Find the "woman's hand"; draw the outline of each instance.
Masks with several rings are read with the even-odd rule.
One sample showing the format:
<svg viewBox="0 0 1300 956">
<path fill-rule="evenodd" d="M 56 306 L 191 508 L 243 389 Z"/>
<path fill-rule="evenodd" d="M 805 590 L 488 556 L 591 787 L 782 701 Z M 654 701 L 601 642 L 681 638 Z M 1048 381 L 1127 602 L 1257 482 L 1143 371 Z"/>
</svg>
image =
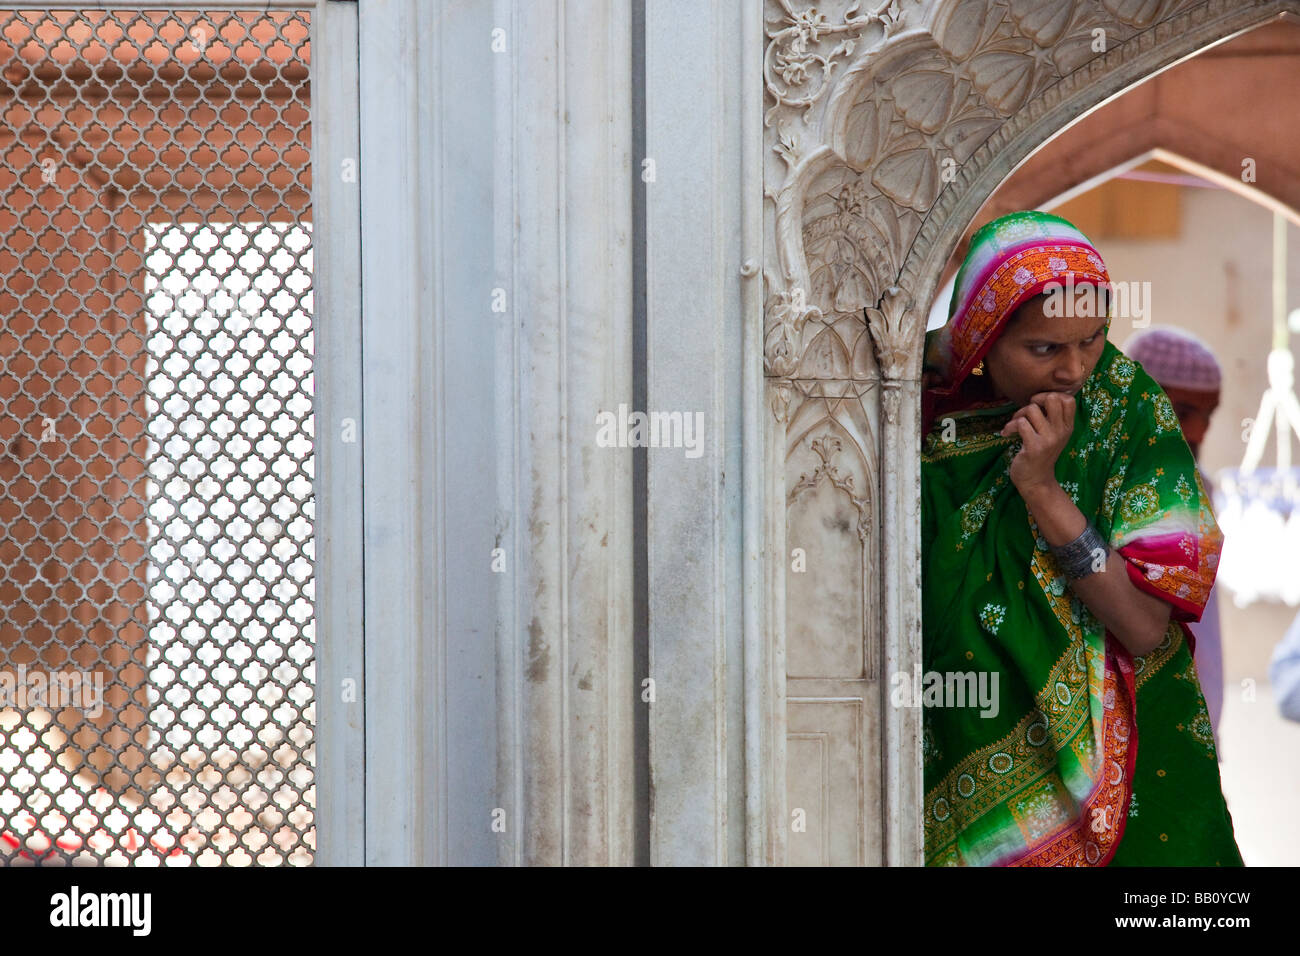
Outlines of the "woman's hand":
<svg viewBox="0 0 1300 956">
<path fill-rule="evenodd" d="M 1076 405 L 1074 395 L 1060 392 L 1041 392 L 1031 396 L 1029 404 L 1017 410 L 1001 431 L 1001 436 L 1008 437 L 1018 434 L 1024 446 L 1011 462 L 1010 475 L 1013 483 L 1023 496 L 1034 489 L 1056 483 L 1055 468 L 1057 459 L 1072 435 Z"/>
</svg>

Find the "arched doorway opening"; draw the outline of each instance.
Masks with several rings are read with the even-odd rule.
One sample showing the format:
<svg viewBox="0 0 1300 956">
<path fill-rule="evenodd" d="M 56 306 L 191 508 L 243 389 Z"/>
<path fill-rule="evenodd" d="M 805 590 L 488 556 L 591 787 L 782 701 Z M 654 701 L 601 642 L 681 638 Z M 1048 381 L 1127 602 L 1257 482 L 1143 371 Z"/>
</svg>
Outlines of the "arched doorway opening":
<svg viewBox="0 0 1300 956">
<path fill-rule="evenodd" d="M 855 672 L 816 674 L 787 674 L 781 688 L 754 688 L 770 705 L 776 767 L 798 751 L 837 754 L 836 760 L 786 764 L 783 799 L 771 801 L 772 860 L 791 860 L 791 814 L 818 800 L 821 825 L 804 861 L 919 864 L 922 840 L 921 718 L 918 709 L 890 706 L 890 678 L 920 667 L 919 415 L 920 363 L 927 313 L 963 234 L 1017 168 L 1084 117 L 1169 69 L 1262 25 L 1298 13 L 1295 3 L 1271 3 L 1245 9 L 1210 3 L 1177 8 L 1164 4 L 1070 11 L 1048 22 L 989 2 L 941 3 L 896 17 L 824 15 L 831 29 L 803 39 L 808 55 L 843 59 L 843 68 L 817 83 L 788 70 L 779 83 L 769 70 L 768 144 L 773 154 L 766 178 L 774 225 L 764 269 L 766 392 L 776 425 L 766 456 L 787 494 L 768 500 L 769 553 L 780 557 L 787 583 L 794 573 L 789 556 L 833 503 L 790 496 L 817 467 L 813 442 L 836 436 L 836 472 L 865 475 L 858 487 L 870 488 L 867 550 L 879 579 L 879 603 L 869 608 L 861 632 L 842 639 L 869 642 L 878 633 L 879 679 Z M 809 660 L 789 646 L 802 635 L 834 631 L 833 610 L 807 585 L 786 591 L 768 627 L 775 661 Z M 787 18 L 783 32 L 769 26 L 770 49 L 795 39 L 798 18 Z M 851 728 L 838 726 L 846 701 L 855 702 L 861 713 Z M 856 761 L 857 773 L 832 773 L 846 760 Z M 818 404 L 826 413 L 813 422 L 809 407 Z M 1117 164 L 1099 159 L 1098 173 Z"/>
</svg>

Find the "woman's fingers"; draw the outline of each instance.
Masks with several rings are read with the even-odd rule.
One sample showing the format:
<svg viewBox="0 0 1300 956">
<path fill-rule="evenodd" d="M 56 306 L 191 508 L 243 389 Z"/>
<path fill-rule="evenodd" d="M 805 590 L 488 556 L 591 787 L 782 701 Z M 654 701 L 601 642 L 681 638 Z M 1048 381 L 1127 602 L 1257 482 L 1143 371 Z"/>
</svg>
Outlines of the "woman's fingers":
<svg viewBox="0 0 1300 956">
<path fill-rule="evenodd" d="M 1060 393 L 1044 393 L 1037 399 L 1034 407 L 1041 409 L 1048 427 L 1053 432 L 1059 430 L 1063 422 L 1063 413 Z"/>
<path fill-rule="evenodd" d="M 1077 403 L 1076 397 L 1071 395 L 1063 395 L 1061 404 L 1063 417 L 1063 424 L 1068 431 L 1072 432 Z"/>
<path fill-rule="evenodd" d="M 1023 438 L 1053 440 L 1059 440 L 1072 432 L 1075 401 L 1073 396 L 1058 392 L 1041 392 L 1031 396 L 1030 403 L 1016 410 L 1000 433 L 1005 437 L 1018 432 Z M 1015 424 L 1023 420 L 1028 427 L 1024 432 Z"/>
<path fill-rule="evenodd" d="M 1025 407 L 1025 418 L 1028 423 L 1031 424 L 1036 432 L 1041 435 L 1045 434 L 1052 428 L 1045 410 L 1037 404 L 1031 404 Z"/>
<path fill-rule="evenodd" d="M 1011 434 L 1019 434 L 1023 437 L 1035 437 L 1038 432 L 1038 427 L 1030 417 L 1031 410 L 1038 415 L 1041 423 L 1042 413 L 1036 406 L 1030 405 L 1017 410 L 1008 421 L 1002 432 L 1004 436 Z"/>
<path fill-rule="evenodd" d="M 1034 453 L 1038 451 L 1043 439 L 1044 433 L 1041 426 L 1037 426 L 1030 420 L 1029 415 L 1025 414 L 1014 418 L 1007 423 L 1002 432 L 1004 437 L 1019 437 L 1023 444 L 1023 452 Z M 1041 416 L 1041 412 L 1037 413 Z"/>
<path fill-rule="evenodd" d="M 1031 397 L 1031 402 L 1043 410 L 1054 427 L 1072 432 L 1075 396 L 1060 392 L 1040 392 Z"/>
</svg>

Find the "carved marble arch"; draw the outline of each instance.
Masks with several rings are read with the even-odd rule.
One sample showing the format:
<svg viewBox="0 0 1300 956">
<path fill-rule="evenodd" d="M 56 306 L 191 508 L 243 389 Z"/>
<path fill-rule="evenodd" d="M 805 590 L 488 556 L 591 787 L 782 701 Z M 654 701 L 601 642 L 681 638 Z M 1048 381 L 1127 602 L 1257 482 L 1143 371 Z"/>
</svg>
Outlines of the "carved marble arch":
<svg viewBox="0 0 1300 956">
<path fill-rule="evenodd" d="M 1197 51 L 1281 15 L 1300 16 L 1300 0 L 1100 0 L 889 0 L 868 5 L 857 0 L 831 0 L 813 7 L 791 0 L 768 0 L 765 70 L 769 107 L 765 115 L 770 153 L 765 178 L 775 239 L 766 264 L 765 369 L 772 378 L 816 371 L 803 366 L 804 355 L 826 326 L 824 316 L 842 317 L 841 338 L 869 330 L 879 374 L 886 379 L 918 379 L 925 312 L 949 256 L 986 199 L 1031 152 L 1092 108 Z M 874 378 L 863 357 L 860 375 Z"/>
</svg>

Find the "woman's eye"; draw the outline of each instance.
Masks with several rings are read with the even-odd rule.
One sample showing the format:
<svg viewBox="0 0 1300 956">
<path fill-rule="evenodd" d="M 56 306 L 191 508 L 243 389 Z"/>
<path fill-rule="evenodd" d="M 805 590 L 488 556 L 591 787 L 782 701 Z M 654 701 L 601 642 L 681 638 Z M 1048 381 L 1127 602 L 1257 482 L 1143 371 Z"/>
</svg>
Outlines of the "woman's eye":
<svg viewBox="0 0 1300 956">
<path fill-rule="evenodd" d="M 1031 346 L 1031 351 L 1035 354 L 1040 356 L 1049 354 L 1051 350 L 1056 347 L 1052 345 L 1038 345 L 1036 346 Z"/>
</svg>

